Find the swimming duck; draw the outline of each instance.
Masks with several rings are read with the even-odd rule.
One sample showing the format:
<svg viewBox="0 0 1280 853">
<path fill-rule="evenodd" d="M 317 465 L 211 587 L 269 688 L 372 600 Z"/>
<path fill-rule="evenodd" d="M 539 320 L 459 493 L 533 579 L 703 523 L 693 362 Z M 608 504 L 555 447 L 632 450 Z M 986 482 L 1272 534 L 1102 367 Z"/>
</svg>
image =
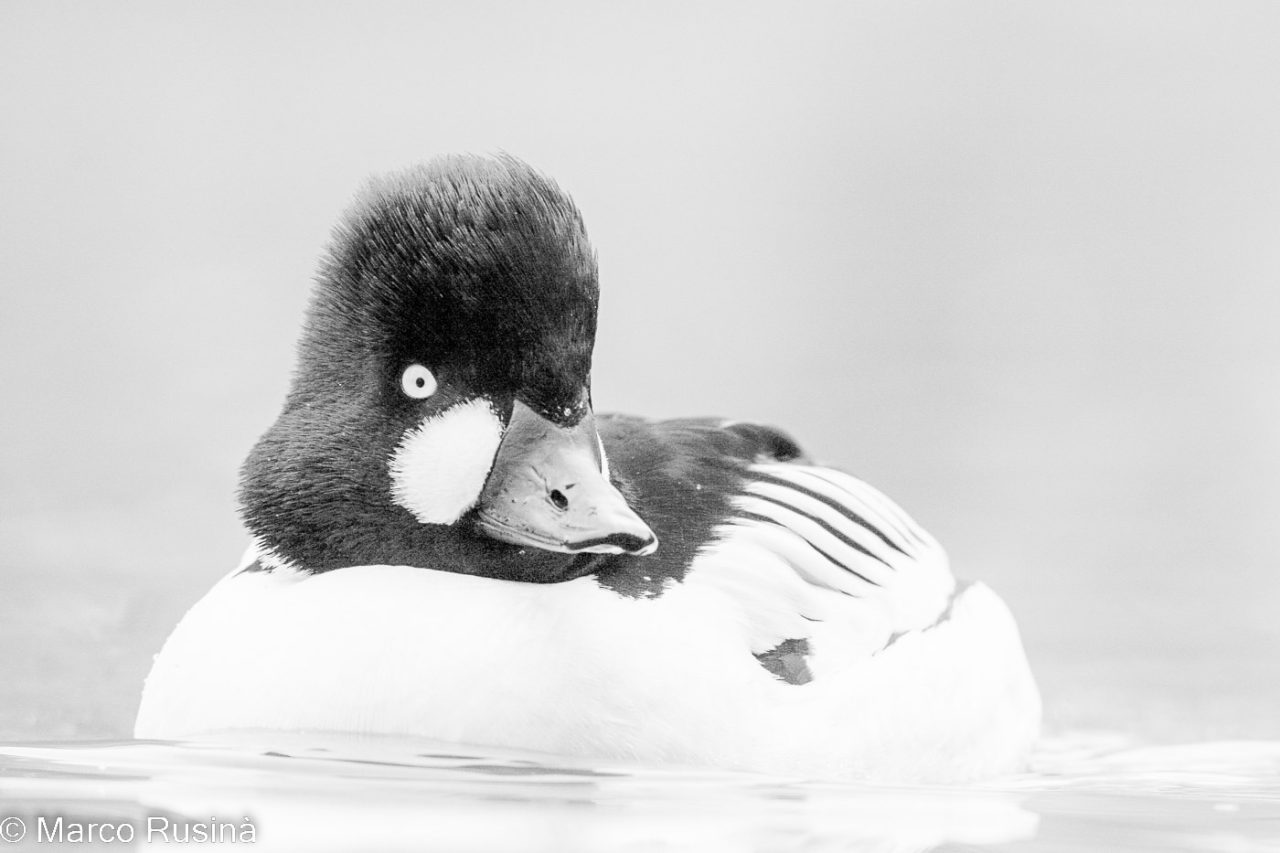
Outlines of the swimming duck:
<svg viewBox="0 0 1280 853">
<path fill-rule="evenodd" d="M 575 205 L 555 184 L 515 158 L 446 157 L 370 183 L 343 219 L 321 266 L 299 344 L 297 368 L 281 414 L 243 463 L 240 499 L 252 545 L 238 566 L 190 610 L 158 653 L 144 690 L 134 732 L 141 738 L 184 738 L 232 730 L 309 730 L 401 735 L 565 754 L 876 780 L 960 780 L 1016 770 L 1036 737 L 1041 706 L 1014 620 L 1001 600 L 981 583 L 958 583 L 939 544 L 890 499 L 850 474 L 817 464 L 784 431 L 752 423 L 714 419 L 657 420 L 594 413 L 589 386 L 598 294 L 596 260 Z"/>
</svg>

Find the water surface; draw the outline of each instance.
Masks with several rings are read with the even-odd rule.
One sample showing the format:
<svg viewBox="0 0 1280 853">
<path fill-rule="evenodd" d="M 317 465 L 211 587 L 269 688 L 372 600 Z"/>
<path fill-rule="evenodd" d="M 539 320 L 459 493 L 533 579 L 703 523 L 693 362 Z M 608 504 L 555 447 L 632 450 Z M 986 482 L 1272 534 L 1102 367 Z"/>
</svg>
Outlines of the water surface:
<svg viewBox="0 0 1280 853">
<path fill-rule="evenodd" d="M 638 766 L 401 739 L 263 734 L 228 736 L 197 743 L 121 742 L 10 745 L 0 748 L 0 797 L 5 815 L 22 819 L 29 835 L 13 849 L 41 849 L 52 845 L 34 838 L 41 817 L 46 828 L 93 822 L 132 827 L 135 847 L 178 845 L 179 827 L 222 827 L 224 846 L 243 846 L 247 824 L 256 850 L 601 851 L 670 850 L 725 851 L 1131 850 L 1244 851 L 1280 850 L 1280 742 L 1246 741 L 1138 748 L 1118 736 L 1080 735 L 1043 742 L 1030 773 L 965 787 L 875 786 L 690 768 Z"/>
</svg>

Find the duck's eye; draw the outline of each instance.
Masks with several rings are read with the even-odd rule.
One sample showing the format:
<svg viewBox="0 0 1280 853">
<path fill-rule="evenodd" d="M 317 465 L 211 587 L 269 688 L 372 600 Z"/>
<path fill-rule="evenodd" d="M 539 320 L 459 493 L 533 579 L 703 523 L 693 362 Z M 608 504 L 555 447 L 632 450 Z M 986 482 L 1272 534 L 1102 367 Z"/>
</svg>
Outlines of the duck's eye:
<svg viewBox="0 0 1280 853">
<path fill-rule="evenodd" d="M 412 364 L 405 369 L 401 378 L 401 387 L 404 394 L 412 399 L 424 399 L 433 395 L 437 389 L 437 381 L 429 369 L 419 364 Z"/>
</svg>

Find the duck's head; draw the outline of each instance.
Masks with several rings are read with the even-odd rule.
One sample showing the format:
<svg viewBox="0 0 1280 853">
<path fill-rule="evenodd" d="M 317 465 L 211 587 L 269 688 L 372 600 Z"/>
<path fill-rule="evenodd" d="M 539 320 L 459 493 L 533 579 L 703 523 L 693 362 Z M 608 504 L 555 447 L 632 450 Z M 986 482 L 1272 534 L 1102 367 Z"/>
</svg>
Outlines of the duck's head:
<svg viewBox="0 0 1280 853">
<path fill-rule="evenodd" d="M 612 483 L 592 412 L 590 378 L 598 293 L 596 264 L 577 209 L 554 184 L 514 158 L 451 157 L 372 182 L 338 226 L 317 280 L 300 341 L 298 366 L 283 411 L 246 460 L 242 478 L 242 512 L 252 533 L 277 558 L 312 571 L 371 564 L 401 564 L 524 580 L 550 581 L 575 576 L 599 553 L 646 555 L 657 547 L 654 535 Z"/>
</svg>

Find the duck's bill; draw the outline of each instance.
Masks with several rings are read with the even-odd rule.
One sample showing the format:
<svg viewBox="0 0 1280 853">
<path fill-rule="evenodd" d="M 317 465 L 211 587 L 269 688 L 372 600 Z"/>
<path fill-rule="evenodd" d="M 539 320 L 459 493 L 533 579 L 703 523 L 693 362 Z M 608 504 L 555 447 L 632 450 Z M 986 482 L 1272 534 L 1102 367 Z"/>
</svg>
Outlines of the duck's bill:
<svg viewBox="0 0 1280 853">
<path fill-rule="evenodd" d="M 575 539 L 570 537 L 560 538 L 523 527 L 513 526 L 505 520 L 481 510 L 477 516 L 477 526 L 491 538 L 509 543 L 551 551 L 570 553 L 630 554 L 637 556 L 644 556 L 653 553 L 657 546 L 656 538 L 651 533 L 647 536 L 628 533 L 614 533 L 603 537 Z"/>
<path fill-rule="evenodd" d="M 558 552 L 645 555 L 653 553 L 659 546 L 655 534 L 628 504 L 625 498 L 608 480 L 594 422 L 590 413 L 572 428 L 557 426 L 518 401 L 477 507 L 476 526 L 487 536 L 507 543 Z"/>
</svg>

